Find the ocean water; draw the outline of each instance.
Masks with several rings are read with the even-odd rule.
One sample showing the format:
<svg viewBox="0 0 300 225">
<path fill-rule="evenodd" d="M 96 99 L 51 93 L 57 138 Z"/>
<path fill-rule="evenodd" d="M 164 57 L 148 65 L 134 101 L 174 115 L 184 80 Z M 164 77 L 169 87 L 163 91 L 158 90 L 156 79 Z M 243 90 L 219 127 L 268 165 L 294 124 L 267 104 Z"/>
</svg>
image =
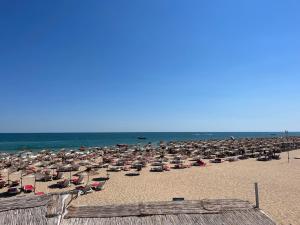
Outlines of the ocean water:
<svg viewBox="0 0 300 225">
<path fill-rule="evenodd" d="M 229 138 L 232 136 L 236 138 L 270 137 L 275 137 L 284 136 L 284 133 L 280 132 L 145 132 L 135 133 L 131 132 L 125 133 L 0 133 L 0 152 L 15 152 L 23 150 L 28 150 L 37 151 L 45 149 L 57 150 L 63 148 L 68 148 L 76 149 L 82 146 L 90 147 L 99 146 L 110 146 L 122 143 L 125 144 L 145 144 L 149 142 L 153 143 L 157 143 L 160 141 L 183 140 L 198 140 L 221 139 Z M 290 132 L 289 136 L 300 136 L 300 132 Z M 136 137 L 145 137 L 145 140 L 140 140 Z"/>
</svg>

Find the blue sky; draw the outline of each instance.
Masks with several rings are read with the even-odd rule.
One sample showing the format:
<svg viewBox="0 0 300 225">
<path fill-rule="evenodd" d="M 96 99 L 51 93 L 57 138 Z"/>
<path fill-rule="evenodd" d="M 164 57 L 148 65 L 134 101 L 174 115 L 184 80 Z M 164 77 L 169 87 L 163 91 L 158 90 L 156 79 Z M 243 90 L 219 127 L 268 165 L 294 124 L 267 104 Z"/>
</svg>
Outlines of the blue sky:
<svg viewBox="0 0 300 225">
<path fill-rule="evenodd" d="M 299 132 L 300 114 L 300 5 L 299 1 L 254 0 L 246 1 L 153 0 L 149 1 L 131 0 L 101 1 L 97 0 L 83 1 L 44 1 L 36 0 L 20 1 L 2 0 L 0 6 L 0 132 L 135 131 L 281 131 L 285 129 Z"/>
</svg>

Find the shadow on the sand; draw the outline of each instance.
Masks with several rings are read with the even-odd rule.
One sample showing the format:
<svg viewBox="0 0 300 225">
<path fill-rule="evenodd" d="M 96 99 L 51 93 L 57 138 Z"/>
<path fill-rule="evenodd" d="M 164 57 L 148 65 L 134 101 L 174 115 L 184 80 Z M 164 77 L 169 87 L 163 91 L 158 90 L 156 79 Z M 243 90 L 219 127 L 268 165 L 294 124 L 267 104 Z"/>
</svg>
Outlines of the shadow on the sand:
<svg viewBox="0 0 300 225">
<path fill-rule="evenodd" d="M 9 194 L 6 192 L 2 192 L 4 193 L 0 193 L 0 198 L 7 198 L 19 195 L 17 194 Z"/>
<path fill-rule="evenodd" d="M 91 180 L 96 181 L 106 181 L 110 179 L 106 177 L 100 177 L 98 178 L 94 178 Z"/>
<path fill-rule="evenodd" d="M 55 189 L 59 188 L 59 185 L 55 183 L 56 184 L 52 184 L 47 187 L 51 189 Z"/>
</svg>

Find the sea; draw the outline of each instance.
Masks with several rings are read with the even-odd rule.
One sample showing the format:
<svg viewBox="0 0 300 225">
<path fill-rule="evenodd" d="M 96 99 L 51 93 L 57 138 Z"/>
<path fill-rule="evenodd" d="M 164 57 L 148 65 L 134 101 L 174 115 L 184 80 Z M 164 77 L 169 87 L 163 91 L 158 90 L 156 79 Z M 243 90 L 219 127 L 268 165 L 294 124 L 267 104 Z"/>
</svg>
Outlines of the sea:
<svg viewBox="0 0 300 225">
<path fill-rule="evenodd" d="M 27 150 L 35 152 L 45 149 L 53 150 L 68 149 L 77 149 L 82 146 L 89 147 L 96 147 L 113 146 L 117 144 L 138 144 L 143 145 L 149 143 L 156 144 L 162 141 L 166 142 L 171 141 L 198 140 L 227 139 L 232 137 L 237 138 L 279 137 L 286 135 L 282 132 L 119 132 L 114 132 L 112 133 L 0 133 L 0 152 L 6 152 L 11 153 Z M 288 136 L 300 136 L 300 132 L 290 132 Z M 139 137 L 146 138 L 144 139 L 139 139 Z"/>
</svg>

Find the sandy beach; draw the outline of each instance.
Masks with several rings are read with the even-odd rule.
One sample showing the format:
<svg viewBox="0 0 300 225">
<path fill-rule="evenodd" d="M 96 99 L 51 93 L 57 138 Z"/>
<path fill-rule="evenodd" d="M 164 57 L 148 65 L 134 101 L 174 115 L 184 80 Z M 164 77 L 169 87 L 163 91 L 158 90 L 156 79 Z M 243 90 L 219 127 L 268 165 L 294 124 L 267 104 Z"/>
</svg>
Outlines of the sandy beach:
<svg viewBox="0 0 300 225">
<path fill-rule="evenodd" d="M 209 199 L 232 198 L 247 200 L 254 204 L 255 200 L 254 189 L 254 182 L 258 182 L 259 186 L 260 204 L 260 208 L 278 223 L 283 225 L 294 224 L 299 224 L 300 218 L 300 181 L 300 159 L 293 158 L 300 155 L 300 150 L 295 150 L 290 152 L 290 163 L 288 163 L 286 152 L 281 153 L 282 160 L 275 160 L 264 162 L 259 162 L 254 159 L 242 160 L 234 162 L 226 162 L 219 164 L 208 163 L 206 167 L 191 167 L 191 168 L 166 171 L 162 173 L 149 173 L 150 165 L 143 169 L 140 176 L 134 177 L 124 176 L 125 172 L 110 172 L 110 179 L 106 182 L 104 190 L 86 195 L 80 197 L 72 202 L 73 205 L 99 205 L 142 202 L 157 201 L 168 201 L 175 197 L 183 197 L 188 200 Z M 41 191 L 47 193 L 61 191 L 60 189 L 51 189 L 47 186 L 57 181 L 52 181 L 48 182 L 37 182 L 37 192 Z M 30 175 L 23 178 L 23 184 L 34 184 L 34 178 Z M 102 176 L 106 176 L 106 169 L 99 169 L 99 174 L 90 177 L 90 179 Z M 19 174 L 17 172 L 11 175 L 11 179 L 18 179 Z M 64 191 L 74 189 L 74 184 L 71 187 L 63 189 Z M 69 173 L 65 173 L 65 178 L 69 178 Z"/>
<path fill-rule="evenodd" d="M 220 164 L 210 164 L 205 168 L 194 167 L 182 170 L 173 170 L 162 173 L 150 173 L 148 169 L 143 170 L 141 176 L 135 177 L 130 177 L 124 176 L 124 172 L 115 173 L 111 173 L 111 178 L 107 183 L 103 191 L 83 196 L 73 202 L 74 205 L 95 205 L 127 203 L 146 201 L 166 201 L 170 200 L 174 197 L 183 197 L 186 199 L 194 200 L 208 198 L 239 198 L 255 203 L 254 186 L 254 182 L 259 182 L 260 205 L 261 209 L 273 218 L 279 224 L 299 224 L 300 220 L 300 160 L 292 159 L 296 156 L 300 156 L 300 150 L 290 152 L 291 162 L 287 163 L 287 153 L 282 153 L 282 159 L 277 161 L 259 162 L 253 159 L 229 163 L 227 162 Z"/>
</svg>

